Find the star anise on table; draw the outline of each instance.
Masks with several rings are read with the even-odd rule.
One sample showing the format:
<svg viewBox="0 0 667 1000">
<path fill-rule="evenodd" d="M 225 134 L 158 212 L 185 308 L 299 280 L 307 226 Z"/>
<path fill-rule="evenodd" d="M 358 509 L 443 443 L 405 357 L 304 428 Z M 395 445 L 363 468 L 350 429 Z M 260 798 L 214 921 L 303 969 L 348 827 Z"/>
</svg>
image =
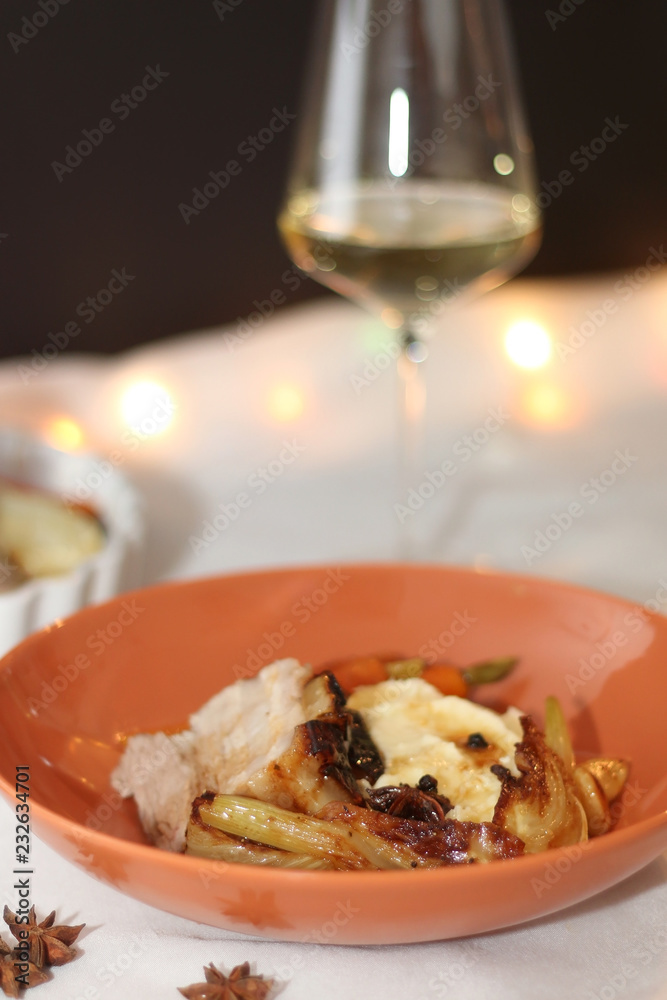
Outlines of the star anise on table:
<svg viewBox="0 0 667 1000">
<path fill-rule="evenodd" d="M 4 939 L 0 938 L 0 988 L 6 996 L 16 998 L 20 997 L 20 990 L 24 983 L 16 978 L 22 974 L 15 964 L 18 960 L 14 952 L 6 943 Z M 28 987 L 36 986 L 48 980 L 47 974 L 38 969 L 33 963 L 29 961 L 27 975 Z"/>
<path fill-rule="evenodd" d="M 234 967 L 228 977 L 212 964 L 204 968 L 206 981 L 179 988 L 179 992 L 189 1000 L 266 1000 L 271 993 L 274 983 L 273 979 L 266 979 L 261 975 L 250 975 L 250 963 L 246 962 Z"/>
<path fill-rule="evenodd" d="M 76 956 L 76 950 L 72 946 L 85 924 L 72 926 L 55 924 L 55 910 L 40 922 L 37 921 L 35 907 L 29 908 L 28 923 L 17 923 L 17 915 L 5 906 L 2 915 L 12 934 L 19 943 L 19 948 L 27 943 L 29 954 L 29 961 L 39 969 L 46 965 L 64 965 Z M 28 934 L 27 940 L 20 935 L 27 930 Z"/>
</svg>

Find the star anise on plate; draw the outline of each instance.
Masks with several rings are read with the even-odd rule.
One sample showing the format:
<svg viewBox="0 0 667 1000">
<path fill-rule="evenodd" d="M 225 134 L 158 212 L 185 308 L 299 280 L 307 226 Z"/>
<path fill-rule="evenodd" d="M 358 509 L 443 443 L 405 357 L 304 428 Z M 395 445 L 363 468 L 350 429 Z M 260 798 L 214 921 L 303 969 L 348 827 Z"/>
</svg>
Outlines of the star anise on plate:
<svg viewBox="0 0 667 1000">
<path fill-rule="evenodd" d="M 274 983 L 273 979 L 266 979 L 261 975 L 250 975 L 250 963 L 246 962 L 234 967 L 228 977 L 212 964 L 204 968 L 206 981 L 179 988 L 179 992 L 189 1000 L 266 1000 L 271 993 Z"/>
<path fill-rule="evenodd" d="M 16 998 L 20 996 L 20 989 L 24 986 L 23 977 L 20 970 L 15 964 L 18 960 L 14 952 L 6 943 L 4 939 L 0 938 L 0 988 L 6 996 Z M 47 975 L 29 961 L 28 966 L 27 979 L 29 987 L 36 986 L 44 982 L 48 979 Z M 21 979 L 16 978 L 21 975 Z"/>
<path fill-rule="evenodd" d="M 55 910 L 40 922 L 37 921 L 35 907 L 31 907 L 28 916 L 28 923 L 17 923 L 16 914 L 5 905 L 3 916 L 12 934 L 19 942 L 20 946 L 27 944 L 29 953 L 29 961 L 39 969 L 46 965 L 64 965 L 77 955 L 72 945 L 86 924 L 72 926 L 55 924 Z M 28 930 L 27 940 L 20 935 Z"/>
</svg>

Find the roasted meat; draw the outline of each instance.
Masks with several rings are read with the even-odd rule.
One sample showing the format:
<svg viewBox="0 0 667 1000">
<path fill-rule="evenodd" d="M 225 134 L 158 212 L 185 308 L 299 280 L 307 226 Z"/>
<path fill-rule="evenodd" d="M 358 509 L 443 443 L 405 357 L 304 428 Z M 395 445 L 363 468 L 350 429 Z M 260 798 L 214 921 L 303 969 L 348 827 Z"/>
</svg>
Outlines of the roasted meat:
<svg viewBox="0 0 667 1000">
<path fill-rule="evenodd" d="M 207 789 L 223 789 L 229 793 L 251 794 L 250 782 L 289 748 L 295 727 L 307 721 L 302 701 L 304 688 L 311 675 L 310 668 L 293 659 L 286 659 L 267 666 L 251 679 L 238 681 L 211 698 L 189 721 L 189 729 L 174 735 L 161 733 L 139 734 L 128 739 L 124 754 L 112 775 L 112 786 L 124 797 L 134 796 L 143 828 L 158 846 L 175 851 L 182 851 L 193 799 Z"/>
<path fill-rule="evenodd" d="M 364 796 L 357 780 L 382 774 L 383 764 L 360 715 L 346 709 L 344 696 L 334 676 L 328 672 L 316 676 L 305 685 L 303 699 L 308 721 L 295 727 L 290 747 L 248 782 L 249 794 L 264 801 L 312 815 L 332 801 L 351 802 L 361 806 L 364 802 Z"/>
<path fill-rule="evenodd" d="M 189 729 L 176 734 L 139 734 L 129 738 L 124 755 L 112 776 L 112 785 L 124 796 L 134 796 L 143 828 L 159 847 L 182 851 L 193 799 L 207 790 L 250 796 L 287 808 L 312 814 L 331 801 L 364 802 L 357 778 L 381 774 L 382 762 L 361 718 L 345 709 L 345 697 L 332 674 L 311 675 L 311 669 L 293 660 L 282 660 L 265 668 L 252 679 L 241 680 L 221 691 L 190 718 Z"/>
</svg>

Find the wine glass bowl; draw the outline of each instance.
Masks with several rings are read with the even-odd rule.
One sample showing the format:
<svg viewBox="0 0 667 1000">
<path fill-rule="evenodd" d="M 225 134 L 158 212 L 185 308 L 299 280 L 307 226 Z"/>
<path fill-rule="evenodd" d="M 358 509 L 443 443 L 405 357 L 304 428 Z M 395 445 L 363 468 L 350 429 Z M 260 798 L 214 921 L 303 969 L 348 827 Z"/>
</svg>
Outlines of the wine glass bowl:
<svg viewBox="0 0 667 1000">
<path fill-rule="evenodd" d="M 540 243 L 540 218 L 536 203 L 531 141 L 524 125 L 511 49 L 500 0 L 415 0 L 386 4 L 385 0 L 327 0 L 309 74 L 293 167 L 278 222 L 291 258 L 316 280 L 379 314 L 390 327 L 401 328 L 409 341 L 429 332 L 440 309 L 465 293 L 487 291 L 521 269 L 535 253 Z"/>
</svg>

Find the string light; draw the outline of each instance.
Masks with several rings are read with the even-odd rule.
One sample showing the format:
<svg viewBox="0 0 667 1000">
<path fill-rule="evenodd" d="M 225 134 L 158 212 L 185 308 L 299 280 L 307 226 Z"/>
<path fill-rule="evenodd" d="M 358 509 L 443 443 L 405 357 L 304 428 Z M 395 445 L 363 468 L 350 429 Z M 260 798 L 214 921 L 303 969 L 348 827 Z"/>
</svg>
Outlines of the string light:
<svg viewBox="0 0 667 1000">
<path fill-rule="evenodd" d="M 513 323 L 508 330 L 505 339 L 505 349 L 511 361 L 518 366 L 527 369 L 534 369 L 542 367 L 550 360 L 553 348 L 551 338 L 545 327 L 533 320 L 523 320 Z"/>
<path fill-rule="evenodd" d="M 142 380 L 131 385 L 125 390 L 121 398 L 121 412 L 124 421 L 129 428 L 143 436 L 154 437 L 165 432 L 173 422 L 176 406 L 169 392 L 163 385 L 151 380 Z"/>
<path fill-rule="evenodd" d="M 72 418 L 65 416 L 55 416 L 48 421 L 45 430 L 45 435 L 50 443 L 57 448 L 66 451 L 74 451 L 82 446 L 84 439 L 84 434 L 82 428 Z"/>
<path fill-rule="evenodd" d="M 281 423 L 291 422 L 299 418 L 305 409 L 305 401 L 304 394 L 300 388 L 291 383 L 278 383 L 270 388 L 267 403 L 268 411 L 272 418 Z"/>
</svg>

